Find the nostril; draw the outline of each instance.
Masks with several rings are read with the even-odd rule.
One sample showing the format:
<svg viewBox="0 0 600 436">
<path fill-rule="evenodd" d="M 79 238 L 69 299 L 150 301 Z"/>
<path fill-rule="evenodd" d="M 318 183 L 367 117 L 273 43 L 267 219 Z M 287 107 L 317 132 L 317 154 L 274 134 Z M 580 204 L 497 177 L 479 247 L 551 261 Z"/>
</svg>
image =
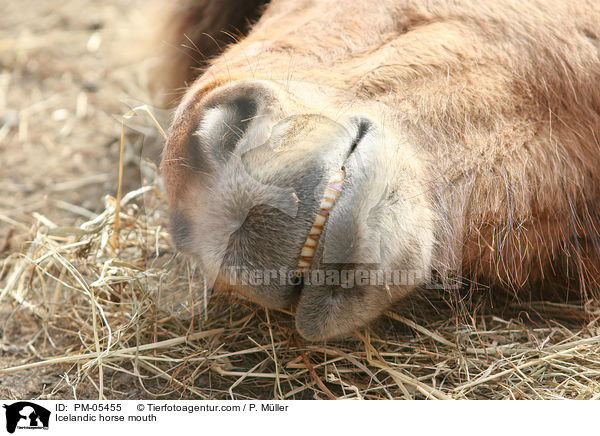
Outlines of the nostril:
<svg viewBox="0 0 600 436">
<path fill-rule="evenodd" d="M 247 131 L 252 119 L 256 116 L 257 110 L 257 101 L 245 96 L 241 96 L 234 99 L 218 105 L 208 110 L 200 126 L 201 131 L 201 135 L 215 146 L 226 152 L 233 153 L 237 145 Z"/>
<path fill-rule="evenodd" d="M 242 141 L 247 135 L 249 129 L 259 110 L 260 99 L 252 95 L 220 95 L 211 102 L 205 106 L 196 130 L 191 136 L 187 145 L 192 168 L 201 173 L 208 173 L 220 162 L 226 161 L 236 150 Z"/>
</svg>

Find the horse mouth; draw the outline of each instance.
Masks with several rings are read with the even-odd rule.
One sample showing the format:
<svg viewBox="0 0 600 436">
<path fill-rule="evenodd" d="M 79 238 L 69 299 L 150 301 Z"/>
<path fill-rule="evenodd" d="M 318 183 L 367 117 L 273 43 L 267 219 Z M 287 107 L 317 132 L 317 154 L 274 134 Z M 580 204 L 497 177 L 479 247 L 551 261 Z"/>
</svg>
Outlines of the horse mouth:
<svg viewBox="0 0 600 436">
<path fill-rule="evenodd" d="M 300 275 L 310 270 L 316 251 L 319 240 L 331 211 L 343 188 L 344 182 L 346 179 L 346 170 L 344 165 L 331 176 L 326 186 L 313 222 L 307 237 L 302 247 L 297 267 L 297 273 Z M 360 143 L 371 129 L 372 125 L 371 121 L 363 118 L 358 118 L 355 122 L 357 130 L 353 140 L 348 150 L 344 163 L 346 163 L 352 154 L 356 152 Z"/>
<path fill-rule="evenodd" d="M 323 196 L 320 202 L 319 207 L 310 230 L 301 250 L 299 261 L 297 267 L 299 274 L 310 270 L 316 250 L 318 242 L 330 212 L 341 192 L 345 177 L 345 170 L 343 166 L 341 170 L 336 171 L 326 186 Z"/>
</svg>

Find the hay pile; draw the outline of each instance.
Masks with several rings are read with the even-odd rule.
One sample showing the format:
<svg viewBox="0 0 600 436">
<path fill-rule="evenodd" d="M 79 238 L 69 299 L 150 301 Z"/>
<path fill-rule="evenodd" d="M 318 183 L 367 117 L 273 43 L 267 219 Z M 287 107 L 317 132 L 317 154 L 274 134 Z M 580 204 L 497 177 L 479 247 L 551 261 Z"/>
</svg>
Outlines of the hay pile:
<svg viewBox="0 0 600 436">
<path fill-rule="evenodd" d="M 0 379 L 9 374 L 45 370 L 61 377 L 41 394 L 39 398 L 69 398 L 310 399 L 314 398 L 409 399 L 481 399 L 600 398 L 600 310 L 597 304 L 530 302 L 526 304 L 511 303 L 510 318 L 482 309 L 474 309 L 470 317 L 459 316 L 443 300 L 443 295 L 425 294 L 409 299 L 368 329 L 355 333 L 355 338 L 325 343 L 307 343 L 295 333 L 292 312 L 270 311 L 230 295 L 211 295 L 192 265 L 172 249 L 166 225 L 165 202 L 156 182 L 123 196 L 121 201 L 118 238 L 115 234 L 116 199 L 106 196 L 104 212 L 79 226 L 57 225 L 38 213 L 25 250 L 0 260 L 0 307 L 6 309 L 0 321 L 4 339 L 0 353 L 10 353 L 10 338 L 22 334 L 22 322 L 33 322 L 37 328 L 27 330 L 28 355 L 20 355 L 21 364 L 0 368 Z"/>
</svg>

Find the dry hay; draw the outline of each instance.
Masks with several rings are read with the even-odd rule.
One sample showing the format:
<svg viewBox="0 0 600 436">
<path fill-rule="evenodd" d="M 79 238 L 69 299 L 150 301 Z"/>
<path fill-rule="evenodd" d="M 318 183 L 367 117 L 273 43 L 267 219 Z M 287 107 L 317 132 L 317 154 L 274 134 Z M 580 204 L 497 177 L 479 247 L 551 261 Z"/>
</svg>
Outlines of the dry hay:
<svg viewBox="0 0 600 436">
<path fill-rule="evenodd" d="M 408 399 L 501 399 L 600 398 L 600 329 L 597 323 L 600 313 L 598 303 L 508 302 L 502 315 L 483 304 L 474 304 L 469 316 L 459 316 L 441 292 L 424 292 L 405 301 L 376 324 L 343 341 L 308 343 L 295 333 L 292 312 L 267 310 L 230 295 L 212 295 L 189 261 L 174 252 L 169 240 L 164 200 L 155 167 L 145 164 L 153 175 L 149 184 L 122 197 L 121 201 L 106 195 L 104 212 L 79 226 L 57 225 L 38 213 L 26 249 L 0 260 L 0 307 L 6 309 L 0 319 L 4 337 L 0 353 L 10 353 L 10 340 L 20 340 L 20 364 L 0 369 L 0 377 L 45 369 L 59 378 L 40 393 L 39 398 L 82 398 L 309 399 L 313 398 Z M 36 325 L 24 333 L 23 324 Z M 120 210 L 115 224 L 117 204 Z M 479 300 L 487 301 L 485 292 Z"/>
</svg>

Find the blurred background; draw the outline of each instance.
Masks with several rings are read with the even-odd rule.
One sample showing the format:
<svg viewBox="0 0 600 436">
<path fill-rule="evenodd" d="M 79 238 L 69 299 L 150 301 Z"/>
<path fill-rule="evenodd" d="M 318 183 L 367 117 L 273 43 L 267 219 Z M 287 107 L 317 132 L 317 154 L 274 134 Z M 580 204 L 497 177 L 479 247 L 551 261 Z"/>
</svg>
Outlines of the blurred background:
<svg viewBox="0 0 600 436">
<path fill-rule="evenodd" d="M 150 103 L 146 82 L 152 60 L 143 55 L 145 2 L 134 0 L 0 0 L 0 260 L 0 278 L 4 285 L 13 260 L 19 259 L 30 244 L 32 227 L 57 223 L 76 225 L 93 217 L 104 208 L 103 195 L 115 195 L 117 191 L 121 116 L 134 106 Z M 0 359 L 3 368 L 20 361 L 27 355 L 35 355 L 36 325 L 14 313 L 12 304 L 5 298 L 0 304 L 0 338 Z M 39 395 L 46 386 L 56 384 L 59 379 L 55 372 L 41 370 L 34 374 L 28 373 L 0 376 L 0 398 L 25 398 Z M 143 136 L 128 128 L 128 144 L 126 190 L 139 186 L 139 158 L 131 154 L 131 144 L 143 144 Z"/>
<path fill-rule="evenodd" d="M 146 90 L 147 73 L 151 62 L 141 54 L 143 28 L 140 24 L 144 16 L 144 2 L 133 0 L 94 1 L 90 0 L 59 1 L 49 0 L 0 0 L 0 251 L 15 250 L 20 243 L 18 230 L 29 228 L 34 219 L 33 212 L 40 213 L 50 220 L 81 216 L 87 218 L 86 210 L 96 212 L 103 207 L 102 194 L 116 192 L 121 115 L 134 106 L 151 103 Z M 128 183 L 134 186 L 140 181 L 130 177 Z"/>
</svg>

